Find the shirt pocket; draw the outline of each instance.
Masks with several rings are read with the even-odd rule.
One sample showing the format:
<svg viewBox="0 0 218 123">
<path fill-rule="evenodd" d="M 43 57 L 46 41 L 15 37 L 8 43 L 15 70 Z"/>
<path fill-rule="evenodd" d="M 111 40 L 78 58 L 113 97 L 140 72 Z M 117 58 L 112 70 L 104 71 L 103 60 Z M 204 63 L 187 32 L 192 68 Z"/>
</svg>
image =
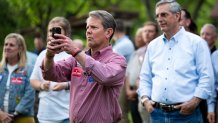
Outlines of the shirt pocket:
<svg viewBox="0 0 218 123">
<path fill-rule="evenodd" d="M 182 75 L 186 75 L 188 72 L 189 74 L 192 73 L 192 75 L 195 70 L 196 72 L 196 67 L 194 57 L 188 54 L 184 55 L 184 53 L 181 57 L 180 55 L 180 58 L 176 58 L 176 59 L 173 65 L 174 67 L 175 72 Z"/>
</svg>

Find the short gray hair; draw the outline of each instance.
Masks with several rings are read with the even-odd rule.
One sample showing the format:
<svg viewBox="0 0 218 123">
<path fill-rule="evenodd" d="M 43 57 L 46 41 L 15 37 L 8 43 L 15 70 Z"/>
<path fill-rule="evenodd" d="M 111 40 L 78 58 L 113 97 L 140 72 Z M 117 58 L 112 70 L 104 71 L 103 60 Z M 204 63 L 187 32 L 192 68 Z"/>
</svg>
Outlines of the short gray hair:
<svg viewBox="0 0 218 123">
<path fill-rule="evenodd" d="M 92 16 L 99 18 L 102 22 L 102 26 L 103 24 L 104 29 L 112 28 L 113 30 L 113 32 L 111 36 L 110 37 L 110 41 L 113 36 L 115 31 L 116 25 L 115 19 L 114 18 L 111 14 L 106 11 L 102 10 L 96 10 L 94 11 L 89 12 L 89 17 L 94 17 Z"/>
<path fill-rule="evenodd" d="M 213 32 L 217 33 L 216 27 L 212 24 L 211 23 L 207 23 L 203 25 L 202 29 L 206 27 L 209 27 Z"/>
<path fill-rule="evenodd" d="M 161 5 L 164 4 L 169 4 L 170 8 L 170 11 L 173 13 L 181 12 L 181 7 L 179 3 L 178 3 L 174 0 L 161 0 L 156 4 L 156 8 Z"/>
</svg>

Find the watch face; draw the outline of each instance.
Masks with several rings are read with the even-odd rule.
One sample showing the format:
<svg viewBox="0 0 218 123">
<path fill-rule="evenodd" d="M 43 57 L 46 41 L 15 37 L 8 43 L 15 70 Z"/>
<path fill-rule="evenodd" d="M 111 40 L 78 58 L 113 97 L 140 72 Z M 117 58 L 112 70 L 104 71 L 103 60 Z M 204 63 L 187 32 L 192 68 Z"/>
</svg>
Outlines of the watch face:
<svg viewBox="0 0 218 123">
<path fill-rule="evenodd" d="M 142 104 L 146 101 L 150 99 L 144 96 L 141 98 L 141 101 Z"/>
<path fill-rule="evenodd" d="M 142 100 L 141 98 L 141 103 L 144 103 L 145 99 L 144 97 Z"/>
</svg>

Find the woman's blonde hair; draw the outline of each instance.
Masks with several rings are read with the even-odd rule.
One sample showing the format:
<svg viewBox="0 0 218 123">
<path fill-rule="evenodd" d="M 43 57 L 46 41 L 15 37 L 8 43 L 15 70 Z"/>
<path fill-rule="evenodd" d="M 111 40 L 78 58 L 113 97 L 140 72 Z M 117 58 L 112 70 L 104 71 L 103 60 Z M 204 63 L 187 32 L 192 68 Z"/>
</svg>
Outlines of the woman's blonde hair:
<svg viewBox="0 0 218 123">
<path fill-rule="evenodd" d="M 18 65 L 20 67 L 25 67 L 27 63 L 26 47 L 25 41 L 22 35 L 15 33 L 11 33 L 9 34 L 5 37 L 4 41 L 4 43 L 7 39 L 12 38 L 16 39 L 16 44 L 18 45 L 19 49 L 19 54 L 18 52 L 19 57 L 17 58 L 19 58 Z M 5 64 L 6 66 L 7 60 L 5 56 L 5 52 L 3 50 L 2 57 L 0 64 L 0 69 L 2 70 L 4 66 Z"/>
</svg>

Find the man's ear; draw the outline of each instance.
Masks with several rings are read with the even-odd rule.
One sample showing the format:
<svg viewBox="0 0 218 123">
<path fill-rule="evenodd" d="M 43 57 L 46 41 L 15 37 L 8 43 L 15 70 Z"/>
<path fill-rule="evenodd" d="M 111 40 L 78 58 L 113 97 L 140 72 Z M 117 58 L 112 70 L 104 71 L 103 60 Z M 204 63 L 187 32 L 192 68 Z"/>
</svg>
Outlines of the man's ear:
<svg viewBox="0 0 218 123">
<path fill-rule="evenodd" d="M 113 33 L 113 29 L 111 28 L 107 28 L 109 29 L 106 29 L 105 35 L 108 40 Z"/>
<path fill-rule="evenodd" d="M 177 20 L 179 21 L 181 18 L 181 12 L 177 12 L 176 15 Z"/>
</svg>

